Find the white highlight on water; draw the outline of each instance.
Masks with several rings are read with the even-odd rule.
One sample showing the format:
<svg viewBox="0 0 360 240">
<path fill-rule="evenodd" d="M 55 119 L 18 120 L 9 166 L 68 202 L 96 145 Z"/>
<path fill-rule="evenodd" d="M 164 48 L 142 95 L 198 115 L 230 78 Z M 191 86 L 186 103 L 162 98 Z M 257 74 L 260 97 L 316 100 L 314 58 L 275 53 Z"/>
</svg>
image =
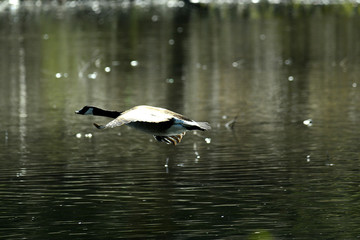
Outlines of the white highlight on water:
<svg viewBox="0 0 360 240">
<path fill-rule="evenodd" d="M 138 66 L 138 61 L 134 60 L 130 62 L 130 65 L 134 67 Z"/>
<path fill-rule="evenodd" d="M 312 119 L 307 119 L 303 121 L 303 124 L 310 127 L 311 125 L 312 127 Z"/>
</svg>

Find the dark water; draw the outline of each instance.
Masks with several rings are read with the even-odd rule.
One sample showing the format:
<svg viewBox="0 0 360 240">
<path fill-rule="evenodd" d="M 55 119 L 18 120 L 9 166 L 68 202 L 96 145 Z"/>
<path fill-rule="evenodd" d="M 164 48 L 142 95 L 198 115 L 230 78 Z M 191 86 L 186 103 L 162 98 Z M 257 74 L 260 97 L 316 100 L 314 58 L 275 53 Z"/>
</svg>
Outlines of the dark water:
<svg viewBox="0 0 360 240">
<path fill-rule="evenodd" d="M 354 10 L 333 6 L 240 5 L 204 9 L 172 8 L 162 6 L 132 7 L 41 7 L 4 10 L 0 15 L 0 239 L 271 239 L 360 239 L 360 164 L 359 160 L 360 80 L 360 41 L 359 14 Z M 213 127 L 212 131 L 203 133 L 188 133 L 177 147 L 155 142 L 152 137 L 125 127 L 101 131 L 92 126 L 93 122 L 106 123 L 108 119 L 75 115 L 74 111 L 90 104 L 110 109 L 122 110 L 141 104 L 165 107 L 184 114 L 196 120 L 209 121 Z M 226 123 L 235 119 L 234 128 L 227 128 Z M 312 118 L 312 126 L 302 122 Z"/>
</svg>

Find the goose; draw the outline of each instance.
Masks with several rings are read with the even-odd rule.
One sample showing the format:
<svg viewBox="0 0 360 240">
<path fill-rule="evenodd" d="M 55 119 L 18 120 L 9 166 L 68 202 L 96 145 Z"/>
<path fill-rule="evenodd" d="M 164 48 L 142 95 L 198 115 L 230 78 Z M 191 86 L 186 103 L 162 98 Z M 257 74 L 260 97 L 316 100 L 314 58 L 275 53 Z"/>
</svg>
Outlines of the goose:
<svg viewBox="0 0 360 240">
<path fill-rule="evenodd" d="M 205 131 L 211 129 L 210 123 L 204 122 L 197 122 L 186 117 L 180 114 L 163 108 L 144 105 L 139 105 L 122 112 L 105 110 L 94 106 L 84 106 L 81 110 L 75 111 L 76 114 L 85 115 L 91 115 L 108 117 L 115 119 L 104 125 L 100 125 L 94 122 L 94 126 L 99 129 L 103 129 L 112 128 L 124 125 L 127 125 L 131 127 L 153 135 L 157 141 L 175 145 L 180 143 L 186 131 L 195 130 Z"/>
</svg>

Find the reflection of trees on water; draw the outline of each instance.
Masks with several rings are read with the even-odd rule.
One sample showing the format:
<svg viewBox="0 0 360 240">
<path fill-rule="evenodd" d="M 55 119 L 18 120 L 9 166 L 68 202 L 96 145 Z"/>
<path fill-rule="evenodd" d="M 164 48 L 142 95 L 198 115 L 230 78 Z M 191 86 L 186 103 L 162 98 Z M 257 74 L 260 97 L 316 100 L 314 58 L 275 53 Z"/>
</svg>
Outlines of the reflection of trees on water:
<svg viewBox="0 0 360 240">
<path fill-rule="evenodd" d="M 3 213 L 22 216 L 9 224 L 15 230 L 20 223 L 24 231 L 34 230 L 42 217 L 42 223 L 58 231 L 63 226 L 58 214 L 66 206 L 63 217 L 75 222 L 73 216 L 91 217 L 91 223 L 106 231 L 118 231 L 118 225 L 126 223 L 128 234 L 136 227 L 145 234 L 168 230 L 176 237 L 187 231 L 183 226 L 189 226 L 200 235 L 211 225 L 214 236 L 230 229 L 246 235 L 259 225 L 285 236 L 289 231 L 299 236 L 313 236 L 321 231 L 322 237 L 346 234 L 357 236 L 351 226 L 359 217 L 356 211 L 348 220 L 343 214 L 344 208 L 350 211 L 356 208 L 357 173 L 359 118 L 359 41 L 358 14 L 342 11 L 342 6 L 288 6 L 260 4 L 201 8 L 138 7 L 82 9 L 60 8 L 37 11 L 26 9 L 0 12 L 0 120 L 0 153 L 2 172 Z M 93 118 L 79 120 L 73 112 L 86 104 L 120 110 L 139 104 L 163 106 L 188 115 L 196 120 L 208 120 L 212 123 L 211 140 L 207 143 L 189 134 L 187 142 L 176 148 L 147 143 L 145 139 L 122 128 L 102 133 L 96 132 L 91 125 Z M 235 128 L 225 127 L 237 115 Z M 305 119 L 312 119 L 312 126 L 302 124 Z M 37 208 L 36 203 L 55 212 Z M 108 216 L 114 217 L 114 222 L 108 222 Z M 5 216 L 5 222 L 14 216 Z M 150 219 L 158 220 L 155 225 Z"/>
</svg>

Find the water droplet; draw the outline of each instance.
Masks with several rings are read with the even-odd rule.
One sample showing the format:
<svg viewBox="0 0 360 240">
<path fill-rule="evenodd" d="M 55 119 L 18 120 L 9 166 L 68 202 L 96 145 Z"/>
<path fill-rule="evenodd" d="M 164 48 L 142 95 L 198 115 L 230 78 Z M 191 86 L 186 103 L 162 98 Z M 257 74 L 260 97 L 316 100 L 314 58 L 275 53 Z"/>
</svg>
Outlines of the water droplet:
<svg viewBox="0 0 360 240">
<path fill-rule="evenodd" d="M 291 59 L 287 59 L 284 61 L 285 65 L 291 65 L 292 62 Z"/>
<path fill-rule="evenodd" d="M 177 7 L 178 6 L 180 8 L 184 7 L 185 6 L 185 2 L 183 1 L 178 1 Z"/>
<path fill-rule="evenodd" d="M 109 67 L 105 67 L 104 71 L 105 69 L 105 72 L 110 72 L 111 70 L 111 68 Z"/>
<path fill-rule="evenodd" d="M 98 1 L 95 1 L 92 5 L 91 7 L 94 12 L 98 14 L 101 12 L 100 5 Z"/>
<path fill-rule="evenodd" d="M 81 133 L 77 133 L 76 136 L 76 138 L 81 138 L 82 136 L 82 134 Z"/>
<path fill-rule="evenodd" d="M 92 134 L 90 133 L 88 133 L 84 135 L 86 138 L 92 138 Z"/>
<path fill-rule="evenodd" d="M 134 60 L 130 62 L 130 65 L 134 67 L 138 66 L 138 61 Z"/>
<path fill-rule="evenodd" d="M 303 121 L 303 124 L 310 127 L 311 125 L 312 127 L 312 119 L 307 119 Z"/>
<path fill-rule="evenodd" d="M 208 144 L 212 143 L 211 142 L 211 138 L 205 138 L 205 142 Z"/>
<path fill-rule="evenodd" d="M 169 42 L 169 45 L 174 45 L 175 41 L 174 39 L 171 39 L 167 42 Z"/>
<path fill-rule="evenodd" d="M 165 80 L 167 81 L 166 82 L 171 84 L 174 83 L 174 79 L 173 78 L 169 78 Z"/>
<path fill-rule="evenodd" d="M 92 79 L 96 79 L 97 77 L 97 72 L 93 72 L 93 73 L 88 74 L 88 78 Z"/>
<path fill-rule="evenodd" d="M 288 81 L 293 81 L 294 79 L 294 77 L 293 76 L 289 76 L 288 79 Z"/>
<path fill-rule="evenodd" d="M 159 16 L 157 15 L 153 15 L 151 18 L 151 19 L 153 22 L 157 22 L 159 20 Z"/>
<path fill-rule="evenodd" d="M 56 73 L 55 76 L 57 78 L 61 78 L 62 74 L 60 73 Z"/>
<path fill-rule="evenodd" d="M 353 83 L 352 86 L 352 87 L 356 88 L 354 87 L 357 87 L 357 83 Z"/>
<path fill-rule="evenodd" d="M 182 33 L 183 32 L 183 28 L 182 27 L 178 27 L 177 30 L 178 33 Z"/>
</svg>

